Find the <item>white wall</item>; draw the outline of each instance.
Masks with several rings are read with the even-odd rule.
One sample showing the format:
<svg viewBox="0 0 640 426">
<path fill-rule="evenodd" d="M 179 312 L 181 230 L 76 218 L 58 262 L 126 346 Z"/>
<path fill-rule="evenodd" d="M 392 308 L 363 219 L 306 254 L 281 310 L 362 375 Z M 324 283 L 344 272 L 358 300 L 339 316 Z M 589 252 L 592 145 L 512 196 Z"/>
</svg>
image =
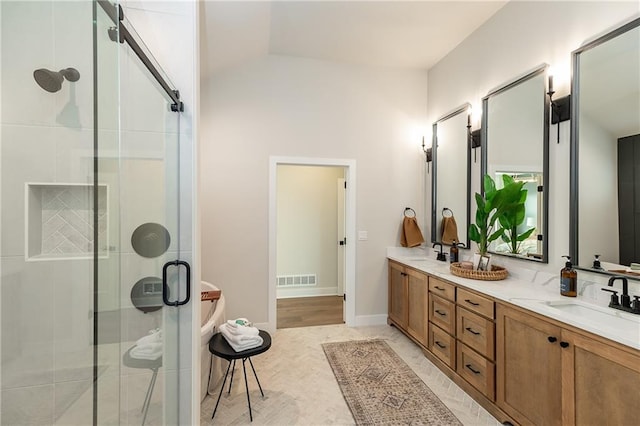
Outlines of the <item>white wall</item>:
<svg viewBox="0 0 640 426">
<path fill-rule="evenodd" d="M 257 61 L 220 72 L 212 80 L 202 82 L 201 173 L 203 279 L 214 283 L 225 291 L 228 317 L 246 316 L 255 322 L 268 322 L 268 230 L 269 156 L 282 156 L 353 159 L 357 161 L 356 228 L 368 231 L 368 241 L 357 241 L 356 290 L 356 316 L 386 315 L 387 271 L 385 261 L 386 247 L 399 245 L 399 232 L 404 206 L 415 208 L 421 220 L 425 216 L 420 206 L 424 196 L 424 158 L 419 144 L 425 127 L 427 88 L 425 72 L 400 71 L 344 65 L 308 59 L 279 56 L 269 56 Z"/>
<path fill-rule="evenodd" d="M 557 97 L 567 95 L 570 89 L 570 70 L 571 52 L 580 46 L 583 42 L 603 33 L 637 15 L 640 11 L 638 2 L 518 2 L 509 3 L 428 72 L 428 117 L 431 122 L 443 113 L 464 102 L 480 105 L 480 100 L 493 88 L 542 63 L 548 63 L 557 70 L 554 79 Z M 556 125 L 552 126 L 550 132 L 550 152 L 549 265 L 506 259 L 502 263 L 516 267 L 536 269 L 557 273 L 563 266 L 561 256 L 569 253 L 569 122 L 562 122 L 561 127 L 561 143 L 556 145 Z M 480 190 L 480 164 L 472 162 L 472 193 Z"/>
<path fill-rule="evenodd" d="M 325 167 L 281 164 L 277 168 L 277 275 L 317 274 L 316 286 L 297 288 L 295 294 L 299 296 L 310 294 L 337 294 L 338 227 L 337 202 L 338 193 L 337 182 L 339 178 L 344 178 L 344 169 L 340 167 Z M 282 293 L 278 288 L 278 297 Z"/>
</svg>

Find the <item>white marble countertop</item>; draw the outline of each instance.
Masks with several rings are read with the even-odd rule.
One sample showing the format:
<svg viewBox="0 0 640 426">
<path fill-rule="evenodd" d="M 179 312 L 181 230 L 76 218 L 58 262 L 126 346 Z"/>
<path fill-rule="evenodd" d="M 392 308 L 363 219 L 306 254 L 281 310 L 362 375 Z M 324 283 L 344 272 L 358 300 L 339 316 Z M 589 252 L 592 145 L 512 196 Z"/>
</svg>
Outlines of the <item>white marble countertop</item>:
<svg viewBox="0 0 640 426">
<path fill-rule="evenodd" d="M 557 275 L 529 270 L 510 271 L 510 275 L 507 279 L 499 281 L 485 281 L 462 278 L 451 274 L 448 262 L 442 262 L 426 255 L 431 252 L 420 248 L 388 247 L 387 258 L 394 260 L 413 268 L 452 282 L 478 292 L 523 308 L 566 324 L 592 333 L 633 348 L 640 350 L 640 316 L 609 308 L 606 303 L 594 303 L 593 299 L 579 296 L 575 298 L 564 297 L 559 294 L 558 285 L 548 285 L 560 280 Z"/>
</svg>

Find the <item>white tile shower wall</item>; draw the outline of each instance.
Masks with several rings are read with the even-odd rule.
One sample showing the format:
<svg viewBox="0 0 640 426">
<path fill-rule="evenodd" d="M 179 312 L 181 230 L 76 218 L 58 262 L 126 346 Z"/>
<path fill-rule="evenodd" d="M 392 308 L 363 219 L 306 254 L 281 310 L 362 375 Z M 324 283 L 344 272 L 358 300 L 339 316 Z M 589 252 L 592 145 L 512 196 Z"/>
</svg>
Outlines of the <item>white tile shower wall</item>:
<svg viewBox="0 0 640 426">
<path fill-rule="evenodd" d="M 1 260 L 2 280 L 2 357 L 0 361 L 3 374 L 2 389 L 46 384 L 53 382 L 54 344 L 54 319 L 55 309 L 53 305 L 55 290 L 55 284 L 53 263 L 40 262 L 27 264 L 22 256 L 3 256 Z"/>
<path fill-rule="evenodd" d="M 92 265 L 83 260 L 42 262 L 25 262 L 25 184 L 29 182 L 86 184 L 92 181 L 93 118 L 92 103 L 92 25 L 91 2 L 2 2 L 0 20 L 2 73 L 0 77 L 1 93 L 0 129 L 2 142 L 0 156 L 2 223 L 2 245 L 0 249 L 2 305 L 1 331 L 2 343 L 1 369 L 2 373 L 1 407 L 2 424 L 53 424 L 57 417 L 89 382 L 90 370 L 89 306 L 92 277 Z M 33 77 L 34 70 L 41 68 L 56 71 L 72 66 L 81 73 L 80 79 L 77 83 L 63 82 L 60 92 L 50 94 L 38 86 Z"/>
<path fill-rule="evenodd" d="M 2 176 L 2 185 L 1 189 L 2 201 L 2 256 L 24 255 L 25 227 L 25 213 L 24 186 L 26 182 L 53 182 L 55 178 L 55 164 L 56 144 L 51 139 L 56 136 L 56 129 L 32 126 L 24 126 L 2 125 L 2 145 L 0 153 L 0 172 Z"/>
<path fill-rule="evenodd" d="M 40 203 L 29 203 L 29 209 L 41 209 L 39 229 L 41 230 L 40 247 L 30 248 L 29 253 L 51 257 L 62 254 L 84 257 L 93 255 L 93 219 L 93 190 L 90 186 L 67 185 L 46 185 L 28 184 L 28 191 L 36 192 L 36 196 L 40 199 Z M 106 254 L 109 243 L 108 239 L 107 190 L 106 186 L 101 186 L 98 195 L 99 204 L 97 213 L 98 229 L 99 253 Z M 36 225 L 28 224 L 27 232 L 35 231 Z M 29 217 L 38 216 L 37 212 L 33 215 L 28 212 Z"/>
</svg>

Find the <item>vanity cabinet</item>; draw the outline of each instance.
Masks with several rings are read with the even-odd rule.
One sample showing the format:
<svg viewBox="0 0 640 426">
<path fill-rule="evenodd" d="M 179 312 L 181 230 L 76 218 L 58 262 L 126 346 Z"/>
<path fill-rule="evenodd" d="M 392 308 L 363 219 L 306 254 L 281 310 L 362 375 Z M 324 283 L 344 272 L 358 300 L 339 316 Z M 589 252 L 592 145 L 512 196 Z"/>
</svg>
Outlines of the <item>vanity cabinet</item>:
<svg viewBox="0 0 640 426">
<path fill-rule="evenodd" d="M 547 425 L 561 425 L 561 367 L 562 363 L 560 342 L 561 338 L 561 328 L 519 310 L 498 303 L 496 310 L 497 345 L 496 404 L 520 424 Z"/>
<path fill-rule="evenodd" d="M 456 316 L 455 311 L 455 303 L 437 296 L 432 293 L 430 296 L 429 305 L 429 321 L 451 335 L 455 335 L 455 320 Z"/>
<path fill-rule="evenodd" d="M 489 399 L 493 400 L 495 393 L 495 366 L 494 361 L 495 347 L 494 343 L 495 331 L 493 320 L 494 316 L 494 304 L 493 300 L 439 279 L 429 276 L 429 351 L 448 366 L 453 371 Z"/>
<path fill-rule="evenodd" d="M 419 343 L 426 347 L 428 343 L 428 275 L 389 260 L 389 282 L 388 313 L 389 321 L 407 333 Z"/>
<path fill-rule="evenodd" d="M 408 295 L 408 288 L 405 270 L 405 267 L 393 261 L 389 261 L 388 267 L 389 275 L 388 304 L 388 317 L 390 321 L 396 324 L 399 328 L 404 329 L 406 328 L 408 317 L 407 319 L 408 307 L 407 301 Z"/>
<path fill-rule="evenodd" d="M 499 420 L 521 425 L 640 425 L 637 409 L 640 405 L 640 351 L 505 302 L 495 300 L 488 296 L 389 260 L 389 321 L 421 346 L 426 357 Z"/>
<path fill-rule="evenodd" d="M 457 355 L 456 372 L 491 401 L 495 399 L 495 347 L 494 300 L 462 288 L 457 288 L 456 325 Z"/>
<path fill-rule="evenodd" d="M 424 274 L 407 268 L 406 273 L 407 285 L 408 289 L 407 294 L 408 313 L 407 328 L 408 333 L 424 346 L 428 344 L 428 313 L 427 309 L 428 303 L 428 277 Z"/>
<path fill-rule="evenodd" d="M 624 425 L 638 424 L 637 408 L 640 404 L 640 353 L 629 348 L 590 334 L 508 305 L 499 304 L 497 308 L 497 389 L 496 404 L 519 423 L 525 425 L 594 425 L 609 424 Z"/>
<path fill-rule="evenodd" d="M 455 370 L 456 360 L 455 315 L 456 286 L 452 284 L 433 277 L 429 277 L 429 343 L 428 348 L 431 353 L 437 357 L 453 370 Z"/>
<path fill-rule="evenodd" d="M 563 330 L 563 340 L 569 344 L 562 352 L 563 386 L 567 386 L 566 392 L 563 388 L 563 424 L 578 425 L 592 424 L 597 425 L 640 425 L 638 410 L 640 406 L 640 353 L 621 345 L 615 345 L 580 333 Z"/>
</svg>

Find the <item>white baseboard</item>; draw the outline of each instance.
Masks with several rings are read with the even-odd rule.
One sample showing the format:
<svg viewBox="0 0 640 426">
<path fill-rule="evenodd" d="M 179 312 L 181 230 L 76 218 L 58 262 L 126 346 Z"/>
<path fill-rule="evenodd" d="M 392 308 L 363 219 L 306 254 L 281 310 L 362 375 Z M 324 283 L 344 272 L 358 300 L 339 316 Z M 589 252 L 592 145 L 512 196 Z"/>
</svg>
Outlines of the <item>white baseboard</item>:
<svg viewBox="0 0 640 426">
<path fill-rule="evenodd" d="M 315 296 L 336 295 L 338 294 L 338 286 L 332 287 L 305 287 L 283 288 L 280 287 L 276 289 L 276 294 L 278 299 L 300 297 L 311 297 Z"/>
<path fill-rule="evenodd" d="M 379 315 L 366 315 L 356 316 L 355 326 L 366 326 L 383 325 L 387 324 L 387 314 L 381 314 Z"/>
</svg>

